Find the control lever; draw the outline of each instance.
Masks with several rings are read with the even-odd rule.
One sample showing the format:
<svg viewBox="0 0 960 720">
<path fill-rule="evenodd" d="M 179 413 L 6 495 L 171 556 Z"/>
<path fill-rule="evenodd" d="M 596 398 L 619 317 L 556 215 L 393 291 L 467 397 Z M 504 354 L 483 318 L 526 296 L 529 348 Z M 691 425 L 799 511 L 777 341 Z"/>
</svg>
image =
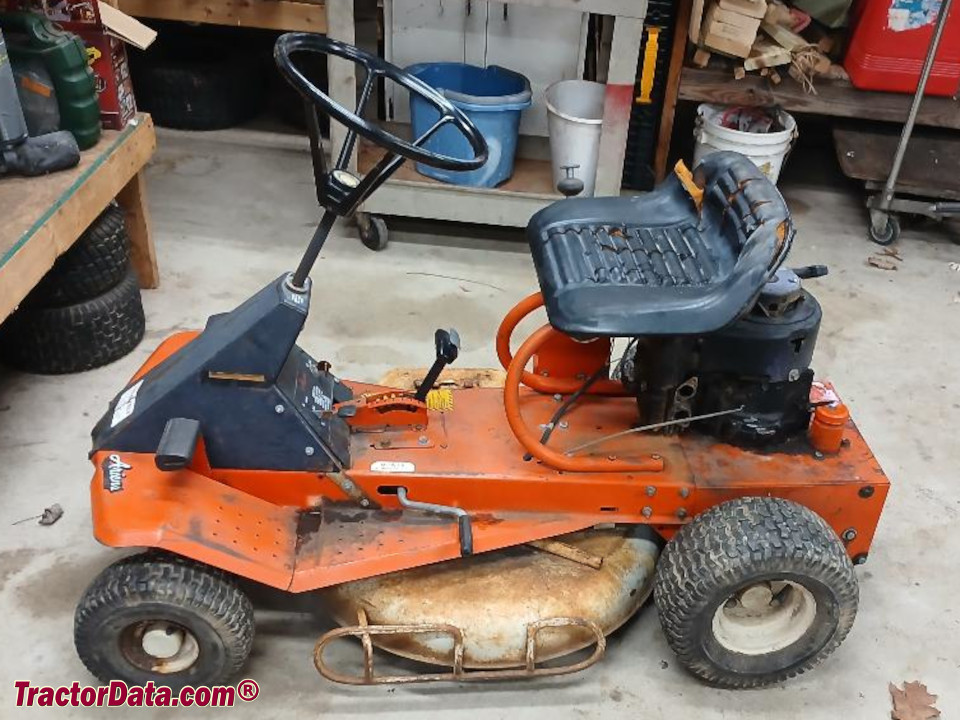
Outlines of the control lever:
<svg viewBox="0 0 960 720">
<path fill-rule="evenodd" d="M 579 168 L 579 165 L 571 165 L 561 167 L 565 172 L 565 177 L 558 182 L 557 186 L 557 190 L 566 197 L 572 197 L 581 193 L 584 189 L 584 184 L 582 180 L 573 175 L 573 171 Z"/>
<path fill-rule="evenodd" d="M 436 358 L 420 385 L 415 396 L 417 400 L 424 402 L 428 393 L 434 386 L 440 374 L 446 366 L 457 359 L 460 347 L 460 338 L 458 332 L 454 329 L 447 330 L 439 329 L 435 332 Z"/>
<path fill-rule="evenodd" d="M 822 277 L 827 275 L 829 271 L 827 265 L 809 265 L 793 269 L 794 274 L 799 278 L 803 280 Z"/>
</svg>

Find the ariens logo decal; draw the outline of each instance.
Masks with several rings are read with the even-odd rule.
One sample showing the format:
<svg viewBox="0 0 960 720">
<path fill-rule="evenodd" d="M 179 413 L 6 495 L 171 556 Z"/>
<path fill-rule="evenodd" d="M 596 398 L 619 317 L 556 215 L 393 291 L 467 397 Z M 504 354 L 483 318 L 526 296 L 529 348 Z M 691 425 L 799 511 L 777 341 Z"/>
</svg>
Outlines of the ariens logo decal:
<svg viewBox="0 0 960 720">
<path fill-rule="evenodd" d="M 133 467 L 123 461 L 118 454 L 111 454 L 102 462 L 103 484 L 103 488 L 112 493 L 123 490 L 123 484 L 126 477 L 126 472 Z"/>
</svg>

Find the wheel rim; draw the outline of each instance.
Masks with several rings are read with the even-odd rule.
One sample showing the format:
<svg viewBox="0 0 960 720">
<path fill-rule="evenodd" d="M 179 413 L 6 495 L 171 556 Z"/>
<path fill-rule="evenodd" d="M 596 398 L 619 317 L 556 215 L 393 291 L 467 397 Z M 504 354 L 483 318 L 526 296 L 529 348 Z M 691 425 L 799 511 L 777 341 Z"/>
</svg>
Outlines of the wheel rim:
<svg viewBox="0 0 960 720">
<path fill-rule="evenodd" d="M 715 612 L 713 619 L 713 633 L 718 643 L 729 651 L 746 655 L 764 655 L 786 648 L 801 639 L 813 626 L 817 612 L 817 604 L 812 592 L 797 582 L 773 580 L 752 584 L 731 595 Z"/>
<path fill-rule="evenodd" d="M 195 664 L 200 654 L 199 644 L 195 636 L 186 628 L 180 624 L 164 620 L 149 620 L 134 623 L 126 627 L 121 634 L 120 641 L 121 650 L 128 661 L 142 670 L 155 673 L 168 674 L 183 672 Z"/>
</svg>

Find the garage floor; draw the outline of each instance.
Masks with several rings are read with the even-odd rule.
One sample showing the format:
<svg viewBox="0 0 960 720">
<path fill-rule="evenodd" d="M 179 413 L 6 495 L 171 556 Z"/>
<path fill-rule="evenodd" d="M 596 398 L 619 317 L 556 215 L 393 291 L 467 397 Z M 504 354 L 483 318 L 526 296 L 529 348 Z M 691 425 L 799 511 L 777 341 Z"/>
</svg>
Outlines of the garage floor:
<svg viewBox="0 0 960 720">
<path fill-rule="evenodd" d="M 917 679 L 927 683 L 945 717 L 960 715 L 960 576 L 956 571 L 960 550 L 959 428 L 960 420 L 960 274 L 949 267 L 960 255 L 944 228 L 925 226 L 905 230 L 895 273 L 870 267 L 865 259 L 878 248 L 865 242 L 861 195 L 852 185 L 825 184 L 819 174 L 832 174 L 831 160 L 807 162 L 797 153 L 783 188 L 801 231 L 791 264 L 827 263 L 831 276 L 809 283 L 826 310 L 815 363 L 820 375 L 833 378 L 894 484 L 869 563 L 861 568 L 861 613 L 847 642 L 821 668 L 782 687 L 752 692 L 719 691 L 700 684 L 678 667 L 664 641 L 652 606 L 612 638 L 604 663 L 579 676 L 525 684 L 356 689 L 332 685 L 315 674 L 310 658 L 314 639 L 328 624 L 309 615 L 264 611 L 247 671 L 262 684 L 259 700 L 220 714 L 232 717 L 353 717 L 389 713 L 420 717 L 430 710 L 448 718 L 621 717 L 654 718 L 887 718 L 891 707 L 886 683 Z M 0 487 L 2 494 L 0 549 L 0 717 L 14 717 L 14 680 L 55 685 L 93 681 L 75 656 L 72 643 L 73 606 L 89 580 L 117 555 L 92 540 L 87 502 L 89 429 L 117 390 L 163 337 L 177 330 L 201 326 L 208 314 L 225 311 L 294 264 L 318 217 L 306 154 L 238 147 L 167 133 L 148 176 L 162 279 L 160 290 L 145 293 L 148 337 L 132 355 L 114 365 L 80 376 L 50 378 L 0 373 Z M 348 377 L 375 381 L 391 366 L 424 366 L 432 359 L 432 335 L 436 326 L 457 326 L 463 338 L 462 366 L 494 366 L 493 335 L 503 313 L 536 284 L 520 233 L 497 233 L 497 240 L 460 237 L 457 227 L 443 235 L 422 235 L 407 225 L 384 254 L 372 254 L 345 228 L 331 239 L 315 272 L 314 309 L 300 343 Z M 38 513 L 58 501 L 66 515 L 53 527 L 10 523 Z M 102 718 L 102 709 L 46 709 L 50 717 Z"/>
</svg>

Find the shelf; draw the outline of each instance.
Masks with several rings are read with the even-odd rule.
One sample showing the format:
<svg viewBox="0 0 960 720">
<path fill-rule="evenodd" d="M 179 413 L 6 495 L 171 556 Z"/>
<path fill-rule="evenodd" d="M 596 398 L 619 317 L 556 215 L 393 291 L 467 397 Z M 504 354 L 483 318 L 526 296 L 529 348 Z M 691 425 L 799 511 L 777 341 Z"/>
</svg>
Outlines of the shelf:
<svg viewBox="0 0 960 720">
<path fill-rule="evenodd" d="M 116 4 L 120 10 L 136 17 L 280 30 L 294 30 L 321 33 L 327 32 L 327 19 L 325 6 L 322 0 L 119 0 Z"/>
<path fill-rule="evenodd" d="M 523 227 L 532 213 L 562 198 L 554 189 L 551 162 L 517 157 L 512 178 L 496 188 L 483 188 L 455 185 L 441 182 L 419 174 L 411 161 L 405 162 L 393 176 L 365 202 L 363 210 L 370 213 Z M 359 149 L 358 167 L 361 174 L 368 172 L 383 155 L 384 151 L 362 140 Z"/>
<path fill-rule="evenodd" d="M 9 315 L 50 268 L 58 256 L 67 250 L 116 196 L 126 213 L 127 227 L 131 242 L 132 263 L 144 287 L 156 287 L 158 281 L 155 255 L 149 233 L 149 224 L 141 171 L 155 151 L 156 139 L 150 115 L 140 114 L 121 131 L 105 130 L 96 146 L 82 152 L 79 166 L 39 177 L 5 177 L 0 184 L 0 287 L 0 322 Z"/>
<path fill-rule="evenodd" d="M 480 188 L 452 185 L 425 176 L 416 171 L 414 163 L 410 161 L 405 162 L 393 176 L 389 182 L 403 182 L 480 193 L 531 195 L 553 201 L 562 198 L 553 186 L 552 166 L 549 161 L 526 159 L 517 157 L 515 161 L 513 176 L 497 188 Z M 359 169 L 365 175 L 381 158 L 386 152 L 366 142 L 360 142 Z"/>
<path fill-rule="evenodd" d="M 902 123 L 906 120 L 912 100 L 912 95 L 858 90 L 847 81 L 831 81 L 821 78 L 815 80 L 816 94 L 807 94 L 798 83 L 784 73 L 782 83 L 774 86 L 766 77 L 750 74 L 740 80 L 733 79 L 731 69 L 717 66 L 704 68 L 683 67 L 679 96 L 683 100 L 721 104 L 771 107 L 778 106 L 790 112 L 794 112 Z M 960 129 L 960 102 L 952 98 L 938 97 L 926 97 L 920 108 L 917 125 Z"/>
</svg>

